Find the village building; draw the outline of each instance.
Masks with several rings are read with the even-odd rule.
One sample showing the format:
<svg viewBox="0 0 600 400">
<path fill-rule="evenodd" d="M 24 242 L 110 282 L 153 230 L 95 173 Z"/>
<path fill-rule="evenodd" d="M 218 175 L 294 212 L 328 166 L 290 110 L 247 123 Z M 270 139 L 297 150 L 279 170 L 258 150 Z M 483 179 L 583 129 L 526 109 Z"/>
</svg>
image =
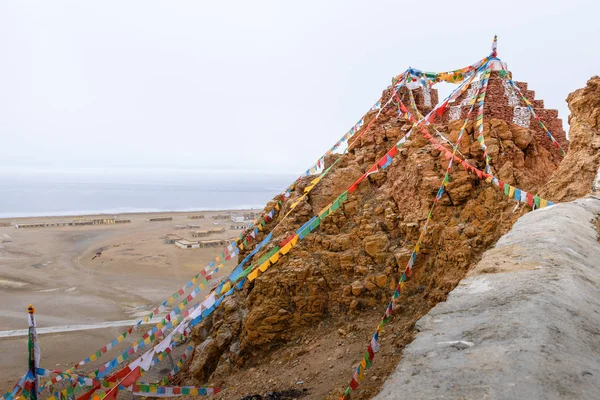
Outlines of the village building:
<svg viewBox="0 0 600 400">
<path fill-rule="evenodd" d="M 35 222 L 33 223 L 22 223 L 14 224 L 15 228 L 34 228 L 51 227 L 55 227 L 70 226 L 74 224 L 70 222 Z"/>
<path fill-rule="evenodd" d="M 243 230 L 248 228 L 249 224 L 233 224 L 235 225 L 230 225 L 230 230 Z"/>
<path fill-rule="evenodd" d="M 187 227 L 186 225 L 175 225 L 174 228 L 179 230 L 184 229 L 188 228 Z"/>
<path fill-rule="evenodd" d="M 210 230 L 210 233 L 221 233 L 225 232 L 225 228 L 223 227 L 215 227 Z"/>
<path fill-rule="evenodd" d="M 226 246 L 229 242 L 228 240 L 218 239 L 215 239 L 211 240 L 200 240 L 199 244 L 201 248 L 213 247 L 217 247 Z"/>
<path fill-rule="evenodd" d="M 188 219 L 204 219 L 205 217 L 205 215 L 201 214 L 199 215 L 188 215 Z"/>
<path fill-rule="evenodd" d="M 175 234 L 166 234 L 164 238 L 164 243 L 167 244 L 175 244 L 176 241 L 184 239 L 180 236 Z"/>
<path fill-rule="evenodd" d="M 196 241 L 191 241 L 183 239 L 175 241 L 175 245 L 183 249 L 188 249 L 199 248 L 200 244 Z"/>
<path fill-rule="evenodd" d="M 201 225 L 197 224 L 188 224 L 190 223 L 186 224 L 186 227 L 189 229 L 197 229 L 201 228 Z"/>
<path fill-rule="evenodd" d="M 172 217 L 150 217 L 145 219 L 147 220 L 145 221 L 152 222 L 169 221 L 173 220 L 172 219 Z"/>
<path fill-rule="evenodd" d="M 192 232 L 192 237 L 196 237 L 194 238 L 200 237 L 204 237 L 209 236 L 210 232 L 209 230 L 199 230 Z"/>
<path fill-rule="evenodd" d="M 92 225 L 113 224 L 115 223 L 115 218 L 93 218 L 91 219 Z"/>
<path fill-rule="evenodd" d="M 245 213 L 244 215 L 240 214 L 232 214 L 230 218 L 232 222 L 239 223 L 248 223 L 252 221 L 252 219 L 247 217 L 247 216 Z"/>
<path fill-rule="evenodd" d="M 220 214 L 212 216 L 212 219 L 219 220 L 225 220 L 230 218 L 230 215 L 228 214 Z"/>
</svg>

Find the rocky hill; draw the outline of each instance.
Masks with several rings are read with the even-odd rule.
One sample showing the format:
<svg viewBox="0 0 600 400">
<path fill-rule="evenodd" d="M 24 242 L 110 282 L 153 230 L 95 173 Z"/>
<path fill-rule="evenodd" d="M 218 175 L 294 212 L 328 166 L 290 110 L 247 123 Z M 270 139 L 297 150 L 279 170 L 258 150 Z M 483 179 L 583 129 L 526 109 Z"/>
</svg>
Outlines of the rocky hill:
<svg viewBox="0 0 600 400">
<path fill-rule="evenodd" d="M 596 183 L 596 189 L 593 188 L 599 174 L 600 158 L 600 76 L 594 76 L 587 83 L 585 87 L 570 94 L 567 99 L 571 114 L 569 118 L 571 143 L 569 148 L 569 152 L 552 178 L 541 193 L 557 201 L 570 201 L 582 197 L 591 191 L 600 189 L 600 182 Z"/>
<path fill-rule="evenodd" d="M 213 384 L 227 388 L 218 398 L 234 399 L 270 391 L 287 392 L 287 398 L 339 398 L 361 359 L 402 272 L 405 268 L 444 176 L 449 161 L 440 150 L 420 133 L 415 132 L 388 168 L 370 176 L 348 197 L 341 210 L 324 219 L 319 228 L 300 242 L 272 267 L 223 302 L 213 315 L 193 330 L 194 356 L 181 380 L 188 384 Z M 429 225 L 411 278 L 398 302 L 399 307 L 381 335 L 381 348 L 366 379 L 352 399 L 372 398 L 398 362 L 403 348 L 413 340 L 415 322 L 445 298 L 481 257 L 529 208 L 506 197 L 499 189 L 456 165 L 451 172 L 451 179 Z M 272 231 L 273 242 L 254 256 L 254 260 L 261 258 L 277 243 L 283 242 L 300 227 L 343 192 L 394 145 L 410 128 L 406 117 L 399 117 L 396 109 L 389 107 L 384 110 L 368 131 L 351 144 L 351 150 L 333 165 L 338 156 L 327 156 L 325 163 L 333 168 L 287 218 L 283 218 L 292 204 L 302 196 L 314 177 L 307 177 L 297 183 L 290 199 L 260 234 L 259 238 Z M 511 185 L 536 193 L 557 178 L 551 179 L 561 160 L 560 152 L 534 128 L 515 123 L 513 116 L 504 105 L 490 100 L 490 106 L 499 111 L 483 121 L 491 169 L 498 178 Z M 471 121 L 458 147 L 467 163 L 482 169 L 486 164 Z M 463 120 L 444 116 L 436 127 L 450 142 L 457 140 Z M 417 108 L 426 113 L 431 93 L 417 93 Z M 560 127 L 556 112 L 542 112 L 546 126 Z M 490 77 L 490 88 L 503 88 L 497 73 Z M 556 138 L 566 149 L 567 143 L 561 129 Z M 547 189 L 551 200 L 563 198 L 555 191 Z M 572 109 L 582 95 L 569 96 Z M 573 117 L 574 124 L 584 124 L 584 119 Z M 536 113 L 543 109 L 543 103 L 537 101 Z M 490 89 L 489 97 L 493 100 L 495 91 Z M 367 115 L 367 120 L 374 118 L 374 111 Z M 511 101 L 506 95 L 501 101 Z"/>
</svg>

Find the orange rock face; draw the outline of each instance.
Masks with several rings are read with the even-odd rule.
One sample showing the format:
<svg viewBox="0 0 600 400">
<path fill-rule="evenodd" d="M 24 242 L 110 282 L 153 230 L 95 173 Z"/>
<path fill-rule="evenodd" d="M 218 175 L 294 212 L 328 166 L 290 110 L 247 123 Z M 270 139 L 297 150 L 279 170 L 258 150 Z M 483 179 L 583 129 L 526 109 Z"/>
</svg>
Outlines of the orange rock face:
<svg viewBox="0 0 600 400">
<path fill-rule="evenodd" d="M 570 94 L 567 99 L 571 113 L 569 117 L 570 131 L 570 143 L 569 152 L 561 164 L 556 174 L 544 188 L 542 194 L 555 201 L 571 201 L 594 191 L 594 185 L 600 165 L 600 76 L 594 76 L 587 83 L 585 87 Z"/>
<path fill-rule="evenodd" d="M 277 263 L 232 297 L 228 306 L 219 308 L 209 319 L 194 330 L 195 341 L 199 344 L 189 371 L 199 382 L 213 381 L 226 384 L 231 372 L 244 370 L 248 363 L 259 365 L 278 347 L 291 343 L 302 345 L 303 336 L 320 329 L 319 336 L 339 340 L 338 329 L 324 327 L 321 322 L 326 319 L 333 326 L 350 318 L 366 318 L 381 315 L 408 260 L 441 184 L 448 162 L 420 133 L 415 132 L 388 168 L 367 178 L 337 212 L 327 217 L 316 231 L 310 234 Z M 439 301 L 444 300 L 447 294 L 479 259 L 482 253 L 496 242 L 525 210 L 495 188 L 455 165 L 447 191 L 440 201 L 429 226 L 412 276 L 403 295 L 399 320 L 406 327 Z M 407 132 L 407 121 L 389 107 L 321 182 L 283 222 L 279 223 L 291 203 L 300 197 L 312 177 L 300 181 L 279 215 L 266 226 L 265 233 L 273 229 L 273 241 L 254 257 L 255 261 L 276 244 L 287 237 L 344 191 Z M 535 193 L 547 183 L 559 163 L 553 148 L 547 148 L 537 130 L 513 124 L 505 118 L 484 118 L 484 132 L 494 175 L 510 184 Z M 470 122 L 459 146 L 460 153 L 470 164 L 482 169 L 485 163 Z M 328 391 L 346 385 L 353 357 L 345 363 L 337 362 L 329 368 L 336 377 L 312 398 L 324 398 Z M 461 121 L 449 121 L 445 116 L 444 123 L 435 126 L 451 142 L 458 138 Z M 555 115 L 547 124 L 561 125 Z M 285 364 L 286 371 L 294 371 L 296 364 Z M 322 357 L 338 360 L 337 353 Z M 325 165 L 331 165 L 334 156 L 328 156 Z"/>
</svg>

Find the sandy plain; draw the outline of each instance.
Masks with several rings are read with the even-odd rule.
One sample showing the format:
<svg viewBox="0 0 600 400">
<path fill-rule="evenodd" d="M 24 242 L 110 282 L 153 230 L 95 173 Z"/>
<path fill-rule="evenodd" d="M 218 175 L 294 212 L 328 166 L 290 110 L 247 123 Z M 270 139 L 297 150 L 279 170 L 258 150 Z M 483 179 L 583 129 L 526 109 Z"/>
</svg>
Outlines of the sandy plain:
<svg viewBox="0 0 600 400">
<path fill-rule="evenodd" d="M 7 331 L 27 329 L 27 305 L 31 303 L 36 307 L 37 324 L 40 330 L 59 331 L 39 334 L 42 368 L 64 370 L 96 351 L 132 325 L 121 321 L 139 320 L 188 281 L 219 253 L 223 248 L 182 249 L 164 242 L 164 235 L 173 233 L 190 240 L 193 229 L 175 229 L 175 225 L 196 224 L 205 229 L 215 228 L 213 216 L 234 211 L 207 211 L 203 212 L 121 214 L 117 218 L 130 219 L 132 223 L 87 226 L 30 228 L 0 227 L 0 393 L 8 390 L 27 370 L 27 337 L 22 335 L 11 336 Z M 207 239 L 230 239 L 240 234 L 240 230 L 230 230 L 231 220 L 217 220 L 226 230 L 222 233 L 210 235 Z M 23 223 L 38 221 L 71 221 L 73 217 L 9 218 L 0 222 Z M 236 260 L 231 260 L 213 278 L 213 283 L 233 269 Z M 171 216 L 173 221 L 147 222 L 146 217 Z M 116 349 L 95 363 L 99 365 L 120 354 Z M 189 219 L 188 215 L 205 214 L 205 219 Z M 204 290 L 196 299 L 204 299 L 209 290 Z M 124 349 L 129 341 L 119 346 Z"/>
</svg>

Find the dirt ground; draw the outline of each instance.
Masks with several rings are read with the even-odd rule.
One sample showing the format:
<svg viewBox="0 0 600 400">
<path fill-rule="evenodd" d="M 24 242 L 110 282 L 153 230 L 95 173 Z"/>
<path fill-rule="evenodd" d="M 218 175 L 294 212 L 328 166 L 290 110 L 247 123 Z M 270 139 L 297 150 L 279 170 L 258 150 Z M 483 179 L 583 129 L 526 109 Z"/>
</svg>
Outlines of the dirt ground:
<svg viewBox="0 0 600 400">
<path fill-rule="evenodd" d="M 190 279 L 222 249 L 181 249 L 172 244 L 164 244 L 164 234 L 174 233 L 192 241 L 191 229 L 174 230 L 174 226 L 190 223 L 200 225 L 202 229 L 214 227 L 211 216 L 222 212 L 199 212 L 195 213 L 160 213 L 172 217 L 173 221 L 149 222 L 145 218 L 154 214 L 137 214 L 119 215 L 120 219 L 132 219 L 129 224 L 72 227 L 19 229 L 12 227 L 0 227 L 0 332 L 27 329 L 26 305 L 35 304 L 38 328 L 54 327 L 59 331 L 67 326 L 139 319 L 163 301 Z M 88 356 L 128 328 L 120 326 L 56 333 L 39 334 L 41 357 L 40 367 L 52 369 L 64 369 Z M 23 336 L 0 338 L 0 392 L 8 389 L 26 372 L 27 338 Z M 210 235 L 209 239 L 231 238 L 239 235 L 240 230 L 229 230 L 232 221 L 220 219 L 219 223 L 227 229 L 224 233 Z M 69 217 L 9 219 L 0 222 L 71 221 Z M 236 265 L 233 259 L 215 276 L 215 280 L 224 275 Z M 188 219 L 189 214 L 205 214 L 205 219 Z M 100 361 L 106 362 L 111 358 L 103 357 Z M 204 299 L 204 292 L 196 298 Z M 113 358 L 119 353 L 112 351 Z"/>
</svg>

